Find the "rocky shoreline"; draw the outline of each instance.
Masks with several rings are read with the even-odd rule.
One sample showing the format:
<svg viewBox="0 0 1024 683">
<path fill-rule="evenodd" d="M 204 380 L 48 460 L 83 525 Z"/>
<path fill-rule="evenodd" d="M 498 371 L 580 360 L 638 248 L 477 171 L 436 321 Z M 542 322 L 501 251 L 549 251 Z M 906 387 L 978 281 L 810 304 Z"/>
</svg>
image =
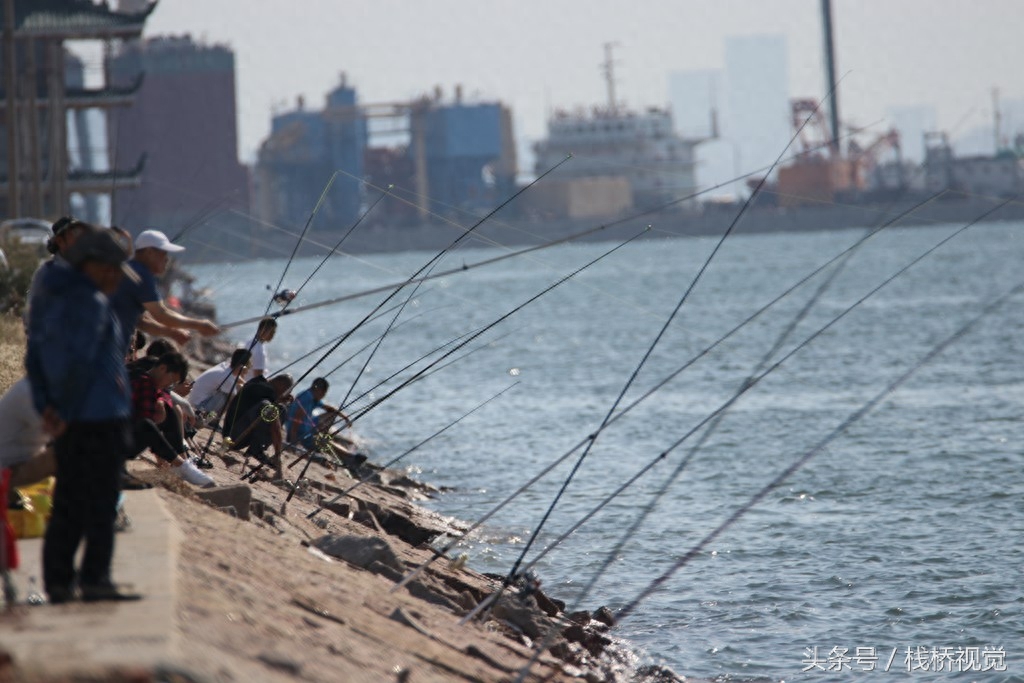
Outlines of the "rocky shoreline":
<svg viewBox="0 0 1024 683">
<path fill-rule="evenodd" d="M 501 577 L 478 574 L 459 559 L 439 558 L 402 589 L 392 590 L 401 577 L 436 554 L 430 543 L 441 536 L 461 536 L 461 526 L 415 504 L 438 491 L 397 471 L 381 470 L 368 463 L 346 466 L 312 464 L 290 502 L 284 501 L 303 464 L 287 467 L 296 456 L 286 457 L 286 482 L 257 481 L 240 486 L 241 458 L 213 437 L 216 489 L 197 490 L 142 461 L 131 463 L 133 474 L 155 485 L 181 536 L 176 575 L 174 652 L 165 661 L 148 666 L 97 670 L 84 667 L 54 676 L 43 662 L 22 661 L 10 651 L 0 673 L 2 681 L 236 681 L 246 679 L 264 681 L 512 681 L 531 657 L 534 644 L 552 628 L 558 633 L 525 680 L 670 681 L 683 680 L 662 667 L 642 666 L 630 648 L 610 634 L 611 614 L 606 608 L 566 615 L 563 604 L 539 591 L 507 591 L 484 619 L 460 626 L 457 621 L 501 584 Z M 309 521 L 307 515 L 364 477 L 368 481 Z M 202 431 L 197 442 L 204 443 L 211 437 Z M 117 619 L 116 607 L 111 608 L 109 618 Z"/>
</svg>

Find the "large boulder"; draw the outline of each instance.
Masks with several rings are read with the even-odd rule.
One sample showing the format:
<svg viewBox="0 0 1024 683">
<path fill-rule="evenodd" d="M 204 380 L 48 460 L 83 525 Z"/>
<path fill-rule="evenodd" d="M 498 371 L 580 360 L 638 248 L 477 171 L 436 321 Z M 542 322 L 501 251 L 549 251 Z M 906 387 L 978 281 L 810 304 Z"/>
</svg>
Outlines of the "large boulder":
<svg viewBox="0 0 1024 683">
<path fill-rule="evenodd" d="M 327 554 L 344 560 L 356 566 L 366 569 L 377 563 L 401 572 L 405 571 L 405 566 L 395 551 L 385 539 L 380 538 L 338 534 L 329 534 L 315 540 L 310 544 Z"/>
</svg>

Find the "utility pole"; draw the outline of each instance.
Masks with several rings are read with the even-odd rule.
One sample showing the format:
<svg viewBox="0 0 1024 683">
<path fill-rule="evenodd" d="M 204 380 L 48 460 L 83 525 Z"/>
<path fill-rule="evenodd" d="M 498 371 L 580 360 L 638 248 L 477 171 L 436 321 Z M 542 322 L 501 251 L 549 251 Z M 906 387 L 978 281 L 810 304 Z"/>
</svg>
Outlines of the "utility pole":
<svg viewBox="0 0 1024 683">
<path fill-rule="evenodd" d="M 605 75 L 608 101 L 608 108 L 611 113 L 616 113 L 617 107 L 615 89 L 613 48 L 617 43 L 608 42 L 604 44 L 605 60 L 602 65 L 603 70 Z"/>
<path fill-rule="evenodd" d="M 831 0 L 821 0 L 822 16 L 824 27 L 824 44 L 826 75 L 826 85 L 831 96 L 829 105 L 831 134 L 830 147 L 833 158 L 838 158 L 840 152 L 839 105 L 839 94 L 837 90 L 832 19 Z"/>
</svg>

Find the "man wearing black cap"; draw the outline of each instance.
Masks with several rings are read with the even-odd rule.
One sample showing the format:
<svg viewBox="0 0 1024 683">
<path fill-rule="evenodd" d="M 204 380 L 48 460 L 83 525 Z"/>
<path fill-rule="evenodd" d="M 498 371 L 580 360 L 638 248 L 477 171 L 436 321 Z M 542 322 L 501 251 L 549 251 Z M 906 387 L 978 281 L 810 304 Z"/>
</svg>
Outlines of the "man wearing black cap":
<svg viewBox="0 0 1024 683">
<path fill-rule="evenodd" d="M 33 315 L 25 358 L 33 402 L 54 442 L 57 468 L 52 514 L 45 536 L 43 554 L 43 582 L 52 604 L 73 600 L 76 579 L 84 601 L 139 599 L 138 595 L 121 593 L 110 579 L 120 472 L 130 445 L 131 392 L 124 360 L 126 349 L 120 326 L 107 297 L 115 291 L 126 274 L 122 267 L 128 256 L 127 243 L 113 232 L 84 224 L 82 231 L 64 256 L 69 266 L 54 270 L 39 297 L 43 305 Z M 82 541 L 86 541 L 81 566 L 76 577 L 75 554 Z"/>
</svg>

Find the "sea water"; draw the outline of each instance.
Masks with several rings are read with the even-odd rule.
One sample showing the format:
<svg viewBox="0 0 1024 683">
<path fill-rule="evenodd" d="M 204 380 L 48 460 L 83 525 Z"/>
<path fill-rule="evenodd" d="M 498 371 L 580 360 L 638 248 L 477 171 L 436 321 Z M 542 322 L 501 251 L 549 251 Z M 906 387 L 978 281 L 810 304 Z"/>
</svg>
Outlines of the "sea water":
<svg viewBox="0 0 1024 683">
<path fill-rule="evenodd" d="M 1024 680 L 1023 506 L 1024 296 L 1017 296 L 983 319 L 861 418 L 837 429 L 991 302 L 1024 280 L 1024 223 L 994 223 L 970 227 L 870 297 L 870 291 L 961 226 L 887 229 L 735 332 L 601 433 L 525 559 L 526 563 L 645 465 L 649 471 L 534 566 L 545 592 L 583 608 L 622 607 L 660 577 L 659 587 L 614 629 L 653 659 L 689 676 L 735 681 L 918 680 Z M 365 453 L 378 464 L 400 455 L 508 386 L 512 389 L 420 447 L 398 464 L 446 491 L 428 504 L 442 514 L 474 522 L 598 428 L 677 304 L 682 305 L 623 397 L 620 407 L 631 404 L 819 266 L 864 236 L 862 229 L 729 237 L 694 285 L 718 238 L 658 238 L 632 243 L 585 270 L 436 364 L 443 369 L 405 387 L 356 422 Z M 451 340 L 484 327 L 613 245 L 564 245 L 433 280 L 420 287 L 364 370 L 369 348 L 332 374 L 328 401 L 359 398 L 349 413 L 392 390 L 409 372 L 375 389 L 374 385 L 435 349 L 414 367 L 422 368 L 452 349 Z M 489 519 L 461 548 L 476 570 L 507 573 L 579 457 L 578 450 Z M 293 308 L 405 280 L 434 254 L 404 253 L 331 259 L 301 292 Z M 387 295 L 377 294 L 282 317 L 278 335 L 267 349 L 276 370 L 359 323 Z M 285 266 L 285 258 L 238 265 L 198 266 L 190 269 L 211 291 L 222 323 L 261 314 Z M 300 389 L 382 334 L 397 310 L 361 328 L 305 379 Z M 812 452 L 814 456 L 684 564 L 680 559 L 794 462 Z M 679 440 L 730 399 L 758 367 L 772 370 L 734 402 L 713 431 Z M 481 261 L 506 249 L 457 250 L 437 265 L 436 272 Z M 296 289 L 320 261 L 311 257 L 291 263 L 282 287 Z M 650 508 L 645 524 L 622 540 L 633 521 Z M 247 342 L 255 327 L 232 328 L 235 339 Z M 322 351 L 292 366 L 297 378 Z M 408 287 L 386 306 L 402 302 L 412 291 Z M 651 497 L 669 482 L 656 507 Z"/>
</svg>

